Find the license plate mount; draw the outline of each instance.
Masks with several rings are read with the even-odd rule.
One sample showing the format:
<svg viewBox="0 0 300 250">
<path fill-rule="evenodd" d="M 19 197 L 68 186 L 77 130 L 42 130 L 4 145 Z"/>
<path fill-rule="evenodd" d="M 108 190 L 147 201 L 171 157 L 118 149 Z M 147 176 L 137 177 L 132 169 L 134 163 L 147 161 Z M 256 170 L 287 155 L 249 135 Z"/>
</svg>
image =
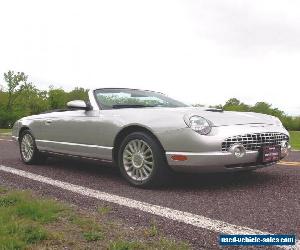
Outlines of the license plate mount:
<svg viewBox="0 0 300 250">
<path fill-rule="evenodd" d="M 265 163 L 276 162 L 280 160 L 281 154 L 281 147 L 277 145 L 273 146 L 263 146 L 262 149 L 262 162 Z"/>
</svg>

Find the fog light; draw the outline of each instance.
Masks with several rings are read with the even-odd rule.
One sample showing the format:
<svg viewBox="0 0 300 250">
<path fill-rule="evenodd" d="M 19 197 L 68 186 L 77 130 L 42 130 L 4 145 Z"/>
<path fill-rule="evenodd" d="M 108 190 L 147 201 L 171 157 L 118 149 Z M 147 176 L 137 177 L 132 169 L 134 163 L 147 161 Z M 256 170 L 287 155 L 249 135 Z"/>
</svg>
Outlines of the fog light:
<svg viewBox="0 0 300 250">
<path fill-rule="evenodd" d="M 243 145 L 241 144 L 235 144 L 231 146 L 229 150 L 235 157 L 240 158 L 244 157 L 246 155 L 246 151 Z"/>
</svg>

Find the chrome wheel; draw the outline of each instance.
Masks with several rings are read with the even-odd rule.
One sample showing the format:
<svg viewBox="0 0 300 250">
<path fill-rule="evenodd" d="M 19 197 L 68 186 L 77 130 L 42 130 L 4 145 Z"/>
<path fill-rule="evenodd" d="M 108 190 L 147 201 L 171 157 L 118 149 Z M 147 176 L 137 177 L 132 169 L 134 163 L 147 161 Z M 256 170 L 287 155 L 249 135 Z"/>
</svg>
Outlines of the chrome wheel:
<svg viewBox="0 0 300 250">
<path fill-rule="evenodd" d="M 125 170 L 128 176 L 134 180 L 143 181 L 147 180 L 150 176 L 153 170 L 154 166 L 154 161 L 152 149 L 150 147 L 145 141 L 139 139 L 135 139 L 128 142 L 124 149 L 123 154 L 123 162 Z"/>
<path fill-rule="evenodd" d="M 30 134 L 25 134 L 22 139 L 21 144 L 21 151 L 23 159 L 27 162 L 31 160 L 33 156 L 34 152 L 34 140 Z"/>
</svg>

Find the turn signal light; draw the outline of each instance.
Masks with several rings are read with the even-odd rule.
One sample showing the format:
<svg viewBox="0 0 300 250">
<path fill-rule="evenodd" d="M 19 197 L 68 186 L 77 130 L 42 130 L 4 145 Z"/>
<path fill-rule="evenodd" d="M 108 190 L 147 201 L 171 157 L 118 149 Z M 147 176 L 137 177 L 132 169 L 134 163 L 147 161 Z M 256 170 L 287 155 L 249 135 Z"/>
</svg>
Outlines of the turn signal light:
<svg viewBox="0 0 300 250">
<path fill-rule="evenodd" d="M 183 155 L 172 155 L 171 158 L 172 160 L 177 161 L 183 161 L 187 160 L 187 156 Z"/>
</svg>

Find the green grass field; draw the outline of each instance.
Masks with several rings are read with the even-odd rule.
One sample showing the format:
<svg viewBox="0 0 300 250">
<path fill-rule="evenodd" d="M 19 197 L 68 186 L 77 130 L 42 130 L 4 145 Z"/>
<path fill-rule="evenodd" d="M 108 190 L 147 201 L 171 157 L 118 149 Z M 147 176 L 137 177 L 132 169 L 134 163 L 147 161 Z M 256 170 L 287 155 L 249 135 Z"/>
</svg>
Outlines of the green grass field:
<svg viewBox="0 0 300 250">
<path fill-rule="evenodd" d="M 290 131 L 290 135 L 291 139 L 290 138 L 291 142 L 291 145 L 293 149 L 300 150 L 300 131 Z"/>
<path fill-rule="evenodd" d="M 92 211 L 88 212 L 59 202 L 51 199 L 42 198 L 28 191 L 22 191 L 8 190 L 4 187 L 0 187 L 0 249 L 61 249 L 97 249 L 120 250 L 124 249 L 128 250 L 165 249 L 182 250 L 191 248 L 186 243 L 175 240 L 169 237 L 167 238 L 162 235 L 155 224 L 151 224 L 147 227 L 139 227 L 131 228 L 123 222 L 112 218 L 108 215 L 111 211 L 110 207 L 103 207 L 99 206 L 96 211 Z"/>
</svg>

